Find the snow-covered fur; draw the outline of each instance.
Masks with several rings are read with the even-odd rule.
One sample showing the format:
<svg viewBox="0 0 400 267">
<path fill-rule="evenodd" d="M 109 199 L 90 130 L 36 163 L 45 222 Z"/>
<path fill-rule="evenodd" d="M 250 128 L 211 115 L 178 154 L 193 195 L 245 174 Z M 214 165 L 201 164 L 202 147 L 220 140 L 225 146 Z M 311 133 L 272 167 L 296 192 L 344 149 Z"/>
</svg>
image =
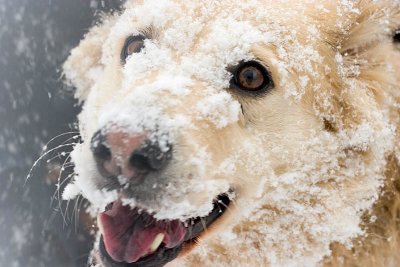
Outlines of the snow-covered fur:
<svg viewBox="0 0 400 267">
<path fill-rule="evenodd" d="M 207 215 L 212 208 L 212 201 L 220 193 L 231 191 L 232 203 L 226 213 L 203 233 L 196 244 L 186 247 L 171 265 L 186 266 L 400 266 L 400 260 L 400 149 L 399 127 L 400 89 L 400 45 L 392 38 L 400 25 L 400 2 L 396 0 L 321 1 L 251 0 L 189 1 L 167 0 L 127 1 L 123 13 L 110 15 L 92 29 L 72 52 L 64 67 L 67 80 L 76 87 L 76 96 L 84 105 L 78 120 L 83 143 L 76 146 L 72 154 L 76 176 L 63 194 L 66 199 L 81 194 L 90 201 L 92 214 L 102 211 L 106 205 L 121 196 L 121 192 L 131 186 L 120 180 L 121 189 L 106 190 L 90 150 L 90 141 L 95 132 L 105 127 L 119 129 L 129 134 L 150 131 L 158 142 L 174 143 L 173 159 L 161 176 L 168 177 L 168 183 L 150 184 L 145 191 L 152 199 L 124 193 L 125 204 L 146 209 L 158 219 L 181 219 Z M 241 61 L 257 60 L 270 71 L 274 86 L 266 94 L 251 95 L 229 85 L 233 75 L 230 69 Z M 128 57 L 126 63 L 122 65 L 120 57 L 126 38 L 139 33 L 147 36 L 143 50 Z"/>
</svg>

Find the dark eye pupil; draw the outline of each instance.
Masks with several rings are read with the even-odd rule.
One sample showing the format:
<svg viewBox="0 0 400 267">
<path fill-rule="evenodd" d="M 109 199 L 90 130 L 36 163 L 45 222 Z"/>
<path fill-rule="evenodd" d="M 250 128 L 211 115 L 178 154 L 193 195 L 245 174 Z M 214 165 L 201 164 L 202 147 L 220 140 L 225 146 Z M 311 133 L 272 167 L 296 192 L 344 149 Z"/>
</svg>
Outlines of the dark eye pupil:
<svg viewBox="0 0 400 267">
<path fill-rule="evenodd" d="M 252 69 L 247 69 L 244 73 L 244 77 L 245 77 L 247 82 L 250 83 L 257 75 L 256 71 L 255 71 Z"/>
<path fill-rule="evenodd" d="M 239 75 L 239 82 L 245 87 L 251 89 L 256 89 L 262 85 L 264 80 L 262 73 L 257 69 L 254 67 L 249 66 L 243 69 Z"/>
</svg>

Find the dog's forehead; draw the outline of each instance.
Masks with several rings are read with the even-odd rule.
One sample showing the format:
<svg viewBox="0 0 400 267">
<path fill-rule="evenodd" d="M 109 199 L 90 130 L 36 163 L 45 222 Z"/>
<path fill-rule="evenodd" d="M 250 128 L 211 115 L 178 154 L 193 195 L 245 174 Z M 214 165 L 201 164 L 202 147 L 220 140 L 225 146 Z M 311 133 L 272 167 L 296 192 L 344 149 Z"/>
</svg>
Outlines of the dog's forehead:
<svg viewBox="0 0 400 267">
<path fill-rule="evenodd" d="M 156 93 L 167 89 L 175 102 L 177 95 L 185 97 L 184 93 L 175 93 L 179 89 L 192 89 L 193 83 L 200 84 L 202 89 L 213 89 L 207 95 L 223 94 L 229 86 L 232 75 L 228 68 L 243 60 L 260 59 L 254 52 L 254 47 L 260 45 L 274 51 L 261 58 L 267 67 L 274 70 L 279 77 L 275 82 L 280 85 L 286 96 L 293 96 L 298 101 L 305 93 L 310 80 L 320 81 L 322 73 L 319 68 L 325 62 L 319 50 L 324 42 L 325 32 L 335 20 L 329 14 L 338 12 L 329 1 L 320 4 L 315 1 L 308 1 L 304 3 L 290 3 L 286 1 L 277 1 L 257 0 L 238 3 L 232 0 L 216 1 L 200 1 L 148 0 L 143 2 L 128 1 L 124 12 L 118 16 L 103 48 L 103 58 L 102 63 L 106 66 L 112 66 L 122 73 L 112 87 L 114 99 L 119 96 L 119 102 L 129 102 L 126 106 L 149 111 L 149 105 L 156 103 L 158 107 L 177 105 L 168 103 L 172 98 L 159 98 Z M 120 56 L 125 40 L 130 36 L 148 31 L 152 33 L 145 42 L 144 51 L 130 55 L 124 65 L 120 66 Z M 301 72 L 301 82 L 298 87 L 294 86 L 288 74 L 293 70 Z M 317 11 L 327 16 L 323 23 L 311 11 Z M 103 97 L 95 104 L 101 106 L 110 101 L 107 97 Z M 110 115 L 99 124 L 107 124 L 114 117 Z M 108 95 L 111 90 L 101 90 L 100 95 Z M 147 100 L 157 97 L 157 102 Z M 343 10 L 352 6 L 342 5 Z M 92 96 L 99 90 L 92 90 Z M 103 114 L 113 114 L 107 111 Z"/>
<path fill-rule="evenodd" d="M 180 51 L 187 51 L 181 48 L 188 48 L 193 49 L 193 43 L 199 44 L 203 41 L 214 43 L 221 43 L 227 37 L 231 39 L 239 39 L 241 43 L 245 43 L 255 41 L 242 34 L 251 27 L 263 33 L 270 33 L 277 40 L 286 36 L 292 32 L 305 30 L 319 21 L 312 14 L 317 12 L 323 15 L 337 12 L 331 8 L 319 3 L 312 1 L 305 3 L 288 3 L 288 1 L 272 1 L 260 0 L 236 2 L 231 0 L 217 1 L 177 1 L 169 0 L 159 1 L 149 0 L 139 5 L 131 3 L 127 5 L 125 11 L 120 18 L 114 30 L 119 32 L 122 37 L 137 33 L 141 29 L 152 27 L 162 33 L 162 41 L 176 48 Z M 318 23 L 329 27 L 328 14 L 325 20 Z"/>
<path fill-rule="evenodd" d="M 137 1 L 128 1 L 125 11 L 120 18 L 115 30 L 119 32 L 121 36 L 126 36 L 137 33 L 139 30 L 151 27 L 163 33 L 162 40 L 172 46 L 181 48 L 179 41 L 184 40 L 187 46 L 193 44 L 193 42 L 200 43 L 198 38 L 203 38 L 206 42 L 217 43 L 227 36 L 231 39 L 239 38 L 241 42 L 253 41 L 245 38 L 240 38 L 240 34 L 243 34 L 243 27 L 246 31 L 251 27 L 256 28 L 262 32 L 274 31 L 275 36 L 277 29 L 286 32 L 299 29 L 309 24 L 307 13 L 310 8 L 309 5 L 288 4 L 287 1 L 264 1 L 266 0 L 245 1 L 239 2 L 230 0 L 220 1 L 181 1 L 167 0 L 159 1 L 149 0 L 137 5 Z M 321 6 L 317 9 L 328 11 Z M 295 20 L 301 16 L 301 21 Z M 215 38 L 217 34 L 219 38 Z"/>
<path fill-rule="evenodd" d="M 151 31 L 151 39 L 146 44 L 146 53 L 140 53 L 133 55 L 125 68 L 129 84 L 133 84 L 132 79 L 142 80 L 149 69 L 179 70 L 187 76 L 197 78 L 208 83 L 214 87 L 222 88 L 227 86 L 229 81 L 229 74 L 226 70 L 227 65 L 235 65 L 238 61 L 251 59 L 255 57 L 251 50 L 256 45 L 268 45 L 275 48 L 288 47 L 288 43 L 296 42 L 298 47 L 301 41 L 305 51 L 316 47 L 297 39 L 305 30 L 309 38 L 317 40 L 319 34 L 318 25 L 314 25 L 305 15 L 306 6 L 302 6 L 294 8 L 283 1 L 277 9 L 276 1 L 246 1 L 239 4 L 235 1 L 156 1 L 150 0 L 140 4 L 135 1 L 128 2 L 126 9 L 115 25 L 109 38 L 113 46 L 117 43 L 121 44 L 129 36 L 135 35 L 145 31 Z M 304 65 L 304 59 L 299 56 L 291 58 L 291 65 L 297 60 L 299 65 Z M 296 51 L 280 51 L 284 53 L 296 53 Z M 295 20 L 301 16 L 302 22 Z"/>
<path fill-rule="evenodd" d="M 319 32 L 317 25 L 312 24 L 313 19 L 305 15 L 310 5 L 289 4 L 285 1 L 278 2 L 261 0 L 257 1 L 245 1 L 239 5 L 237 1 L 180 1 L 166 0 L 160 1 L 148 0 L 141 3 L 134 1 L 128 1 L 124 13 L 119 16 L 108 38 L 107 45 L 103 46 L 103 57 L 115 53 L 110 57 L 115 63 L 115 57 L 119 57 L 124 42 L 129 36 L 151 32 L 146 37 L 144 51 L 130 55 L 122 69 L 121 83 L 115 87 L 114 99 L 119 96 L 119 103 L 125 103 L 130 112 L 121 112 L 121 107 L 107 107 L 100 117 L 101 125 L 105 125 L 125 114 L 144 114 L 139 110 L 153 110 L 155 102 L 160 109 L 176 106 L 177 97 L 188 99 L 185 89 L 202 88 L 205 95 L 195 101 L 200 102 L 211 97 L 221 99 L 220 106 L 232 106 L 235 112 L 221 117 L 228 118 L 228 122 L 237 122 L 239 104 L 231 98 L 225 89 L 229 87 L 231 75 L 227 68 L 245 60 L 258 59 L 252 50 L 256 44 L 272 48 L 285 59 L 277 63 L 284 69 L 292 66 L 310 73 L 318 73 L 315 69 L 321 59 L 314 43 L 318 41 Z M 167 91 L 171 97 L 158 97 L 160 91 Z M 123 124 L 136 125 L 130 116 Z M 309 38 L 304 41 L 304 30 Z M 115 114 L 109 111 L 115 109 Z M 296 20 L 300 15 L 301 21 Z M 103 94 L 109 90 L 102 90 Z M 286 82 L 283 78 L 280 83 Z M 214 115 L 205 114 L 209 117 Z"/>
</svg>

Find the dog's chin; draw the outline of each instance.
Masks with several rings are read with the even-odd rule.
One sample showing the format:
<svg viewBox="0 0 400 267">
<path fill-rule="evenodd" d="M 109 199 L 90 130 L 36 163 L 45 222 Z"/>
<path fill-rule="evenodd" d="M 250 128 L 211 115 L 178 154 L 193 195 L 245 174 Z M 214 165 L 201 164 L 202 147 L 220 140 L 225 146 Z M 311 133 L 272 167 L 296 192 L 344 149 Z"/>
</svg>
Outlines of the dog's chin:
<svg viewBox="0 0 400 267">
<path fill-rule="evenodd" d="M 178 220 L 157 220 L 149 213 L 142 209 L 132 208 L 128 206 L 124 206 L 120 200 L 108 205 L 105 212 L 100 213 L 98 218 L 99 226 L 101 233 L 99 248 L 100 255 L 103 265 L 107 267 L 154 267 L 163 266 L 176 258 L 185 251 L 186 252 L 195 246 L 199 237 L 206 233 L 207 229 L 224 215 L 231 201 L 229 197 L 231 192 L 227 192 L 217 196 L 214 201 L 212 210 L 206 217 L 198 217 L 189 219 L 184 222 Z"/>
</svg>

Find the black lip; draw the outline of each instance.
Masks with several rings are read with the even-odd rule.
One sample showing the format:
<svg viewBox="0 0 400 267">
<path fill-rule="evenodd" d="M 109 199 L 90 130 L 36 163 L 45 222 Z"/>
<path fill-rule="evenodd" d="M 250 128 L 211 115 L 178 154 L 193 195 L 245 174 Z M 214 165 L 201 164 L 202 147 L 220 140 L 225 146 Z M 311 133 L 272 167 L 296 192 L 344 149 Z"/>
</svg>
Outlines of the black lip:
<svg viewBox="0 0 400 267">
<path fill-rule="evenodd" d="M 214 201 L 214 207 L 210 214 L 205 217 L 198 217 L 193 219 L 189 219 L 187 232 L 185 238 L 185 242 L 188 241 L 192 240 L 197 237 L 204 231 L 204 226 L 208 227 L 210 225 L 220 217 L 223 215 L 229 205 L 230 201 L 228 194 L 224 193 L 226 194 L 222 194 L 217 197 L 216 201 Z"/>
<path fill-rule="evenodd" d="M 214 207 L 208 216 L 189 219 L 187 223 L 187 231 L 183 243 L 173 248 L 167 248 L 162 245 L 152 254 L 142 258 L 133 263 L 119 262 L 114 261 L 108 253 L 105 248 L 103 236 L 100 237 L 99 250 L 102 262 L 107 267 L 161 267 L 173 260 L 179 255 L 185 243 L 189 243 L 193 241 L 209 226 L 225 213 L 230 203 L 229 195 L 230 192 L 219 195 L 213 203 Z"/>
</svg>

